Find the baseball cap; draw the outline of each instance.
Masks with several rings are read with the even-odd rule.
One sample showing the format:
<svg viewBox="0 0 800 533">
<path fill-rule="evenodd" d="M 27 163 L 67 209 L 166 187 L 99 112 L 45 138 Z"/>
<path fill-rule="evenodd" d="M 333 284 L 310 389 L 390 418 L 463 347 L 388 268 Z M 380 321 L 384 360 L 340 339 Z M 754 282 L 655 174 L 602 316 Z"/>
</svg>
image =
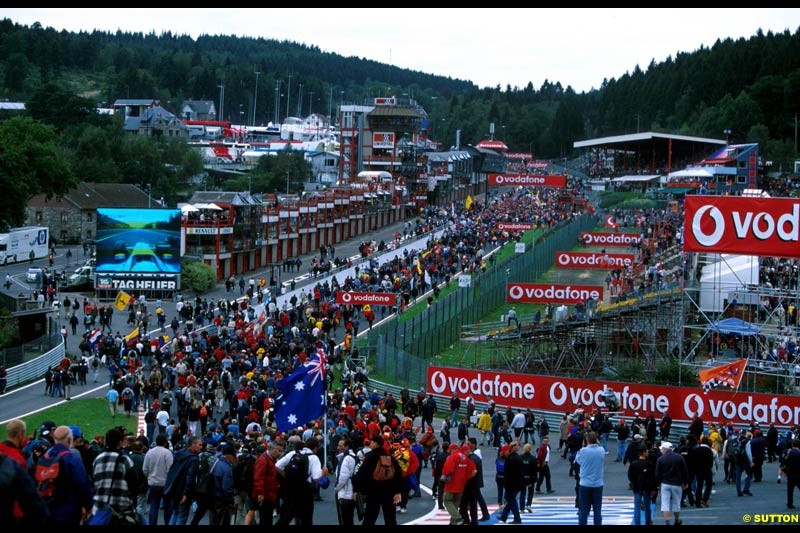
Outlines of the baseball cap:
<svg viewBox="0 0 800 533">
<path fill-rule="evenodd" d="M 471 448 L 467 445 L 463 445 L 460 447 L 460 451 L 463 453 L 467 453 L 467 454 L 471 453 Z"/>
<path fill-rule="evenodd" d="M 448 451 L 450 451 L 450 452 L 459 450 L 459 446 L 456 444 L 451 444 L 449 447 Z"/>
<path fill-rule="evenodd" d="M 82 433 L 81 429 L 77 426 L 71 425 L 73 426 L 69 426 L 71 431 L 72 431 L 73 438 L 82 438 Z"/>
<path fill-rule="evenodd" d="M 640 440 L 642 437 L 642 435 L 640 434 L 635 434 L 633 437 L 634 440 Z"/>
<path fill-rule="evenodd" d="M 509 451 L 510 449 L 510 445 L 504 445 L 500 450 L 500 454 L 502 455 L 506 455 Z"/>
<path fill-rule="evenodd" d="M 673 449 L 673 444 L 667 441 L 662 441 L 661 445 L 660 446 L 661 449 L 669 449 L 669 450 Z"/>
</svg>

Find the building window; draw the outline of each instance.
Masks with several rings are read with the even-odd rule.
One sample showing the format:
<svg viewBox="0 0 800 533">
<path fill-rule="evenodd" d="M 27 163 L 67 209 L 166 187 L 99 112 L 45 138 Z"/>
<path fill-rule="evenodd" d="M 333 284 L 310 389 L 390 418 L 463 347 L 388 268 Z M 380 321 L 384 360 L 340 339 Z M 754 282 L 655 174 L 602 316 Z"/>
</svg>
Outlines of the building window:
<svg viewBox="0 0 800 533">
<path fill-rule="evenodd" d="M 67 223 L 69 219 L 68 213 L 64 212 L 62 212 L 60 216 L 60 221 L 63 223 Z"/>
<path fill-rule="evenodd" d="M 35 219 L 37 222 L 41 222 L 43 219 L 43 213 L 40 211 L 36 211 L 35 214 Z"/>
<path fill-rule="evenodd" d="M 67 231 L 65 230 L 61 230 L 60 233 L 60 242 L 64 243 L 65 242 L 66 242 L 68 237 L 67 235 Z"/>
<path fill-rule="evenodd" d="M 92 220 L 92 214 L 91 212 L 87 212 L 86 215 L 86 220 L 89 222 L 93 221 Z"/>
</svg>

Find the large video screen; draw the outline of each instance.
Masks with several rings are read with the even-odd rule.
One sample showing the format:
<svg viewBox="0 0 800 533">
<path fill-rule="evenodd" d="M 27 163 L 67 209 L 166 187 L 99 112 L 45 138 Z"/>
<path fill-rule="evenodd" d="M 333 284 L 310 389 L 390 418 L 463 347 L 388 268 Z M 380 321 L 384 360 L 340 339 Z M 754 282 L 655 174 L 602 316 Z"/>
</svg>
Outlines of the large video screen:
<svg viewBox="0 0 800 533">
<path fill-rule="evenodd" d="M 97 273 L 108 272 L 143 273 L 161 273 L 180 274 L 180 209 L 139 209 L 117 208 L 97 208 L 96 269 Z"/>
</svg>

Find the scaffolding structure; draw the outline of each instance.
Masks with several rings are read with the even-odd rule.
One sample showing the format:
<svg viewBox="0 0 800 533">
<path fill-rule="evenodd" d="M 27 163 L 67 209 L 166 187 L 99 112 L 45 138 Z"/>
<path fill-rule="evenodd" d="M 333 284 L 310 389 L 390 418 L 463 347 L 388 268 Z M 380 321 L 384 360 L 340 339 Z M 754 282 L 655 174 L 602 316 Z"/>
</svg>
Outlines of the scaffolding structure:
<svg viewBox="0 0 800 533">
<path fill-rule="evenodd" d="M 463 326 L 460 339 L 461 367 L 488 368 L 518 373 L 582 377 L 614 377 L 620 368 L 634 364 L 649 373 L 656 372 L 659 363 L 674 359 L 683 350 L 684 294 L 680 289 L 648 293 L 650 294 L 622 302 L 602 311 L 596 311 L 581 319 L 569 316 L 564 320 L 545 320 L 537 325 L 533 315 L 519 317 L 519 323 L 482 323 Z"/>
</svg>

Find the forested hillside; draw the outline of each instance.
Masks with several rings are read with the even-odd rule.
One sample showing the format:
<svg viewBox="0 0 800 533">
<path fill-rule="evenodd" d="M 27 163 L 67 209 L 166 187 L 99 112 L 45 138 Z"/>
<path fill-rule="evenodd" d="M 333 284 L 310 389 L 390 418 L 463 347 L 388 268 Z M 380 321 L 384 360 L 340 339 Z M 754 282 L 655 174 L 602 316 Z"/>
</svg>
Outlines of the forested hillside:
<svg viewBox="0 0 800 533">
<path fill-rule="evenodd" d="M 449 145 L 455 143 L 455 130 L 462 130 L 462 143 L 473 143 L 487 136 L 489 122 L 496 123 L 497 133 L 514 150 L 533 150 L 539 158 L 569 156 L 574 140 L 648 130 L 723 138 L 723 130 L 730 130 L 732 142 L 761 142 L 764 156 L 787 168 L 795 153 L 795 122 L 800 106 L 800 32 L 760 33 L 748 39 L 718 41 L 716 45 L 645 66 L 631 65 L 631 71 L 618 79 L 598 80 L 599 89 L 580 94 L 552 79 L 541 86 L 480 88 L 467 81 L 403 69 L 365 59 L 323 52 L 314 46 L 264 38 L 255 39 L 221 35 L 192 38 L 186 35 L 94 32 L 71 33 L 35 26 L 21 26 L 8 19 L 0 21 L 0 99 L 26 101 L 47 83 L 105 105 L 119 98 L 156 98 L 174 112 L 184 99 L 209 99 L 219 103 L 220 85 L 225 85 L 224 118 L 237 122 L 251 115 L 258 71 L 256 123 L 274 120 L 276 97 L 282 102 L 278 118 L 315 112 L 326 114 L 341 102 L 361 102 L 376 96 L 408 94 L 418 100 L 429 113 L 431 135 Z M 453 61 L 469 61 L 470 57 L 457 57 Z"/>
</svg>

